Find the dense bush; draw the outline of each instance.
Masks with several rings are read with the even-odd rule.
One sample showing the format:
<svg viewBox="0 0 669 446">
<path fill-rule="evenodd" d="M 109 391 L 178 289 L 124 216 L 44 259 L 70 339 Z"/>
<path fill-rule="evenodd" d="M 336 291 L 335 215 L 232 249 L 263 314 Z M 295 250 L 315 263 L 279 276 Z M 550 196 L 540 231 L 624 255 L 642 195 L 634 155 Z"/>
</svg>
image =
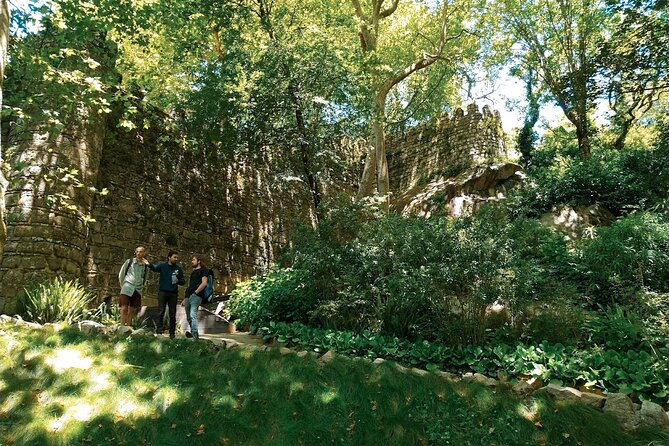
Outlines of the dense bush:
<svg viewBox="0 0 669 446">
<path fill-rule="evenodd" d="M 637 148 L 621 151 L 596 146 L 589 158 L 581 158 L 571 145 L 564 146 L 555 141 L 550 141 L 534 154 L 534 164 L 528 171 L 530 181 L 526 186 L 516 191 L 507 204 L 515 215 L 538 216 L 560 205 L 590 205 L 596 203 L 603 205 L 617 215 L 623 215 L 631 211 L 651 208 L 659 200 L 666 196 L 669 189 L 669 150 L 661 137 L 653 149 Z"/>
<path fill-rule="evenodd" d="M 380 214 L 365 206 L 356 204 L 332 208 L 332 214 L 323 220 L 317 231 L 305 228 L 295 240 L 294 249 L 284 261 L 285 266 L 240 286 L 233 294 L 231 309 L 234 316 L 246 322 L 271 321 L 295 321 L 316 326 L 359 332 L 364 330 L 416 340 L 427 339 L 451 345 L 480 344 L 486 336 L 540 342 L 544 340 L 575 345 L 592 338 L 595 321 L 588 326 L 588 312 L 613 304 L 635 305 L 644 291 L 667 292 L 669 285 L 669 226 L 662 216 L 648 213 L 632 213 L 610 226 L 597 229 L 592 236 L 569 245 L 561 235 L 531 219 L 517 218 L 513 220 L 498 206 L 486 208 L 474 216 L 456 219 L 436 217 L 427 220 Z M 487 313 L 494 303 L 503 305 L 504 311 L 494 316 Z"/>
<path fill-rule="evenodd" d="M 95 296 L 80 285 L 75 281 L 65 280 L 58 277 L 46 283 L 29 286 L 25 288 L 24 312 L 27 319 L 35 322 L 42 323 L 63 321 L 69 323 L 84 319 L 90 312 L 90 308 Z"/>
<path fill-rule="evenodd" d="M 345 208 L 336 208 L 316 231 L 305 229 L 295 241 L 295 247 L 288 260 L 289 267 L 272 271 L 269 275 L 242 285 L 233 293 L 231 309 L 235 316 L 246 321 L 265 321 L 272 320 L 295 321 L 326 327 L 359 331 L 367 329 L 381 333 L 413 339 L 426 338 L 453 344 L 474 344 L 482 341 L 485 328 L 486 309 L 495 302 L 502 302 L 509 308 L 511 318 L 519 318 L 526 312 L 525 308 L 544 295 L 551 299 L 559 281 L 552 272 L 569 261 L 566 246 L 561 236 L 531 220 L 520 219 L 510 222 L 500 208 L 492 207 L 473 217 L 457 219 L 433 218 L 429 220 L 388 215 L 380 216 L 362 205 L 350 205 Z"/>
<path fill-rule="evenodd" d="M 593 298 L 599 304 L 628 303 L 640 289 L 649 289 L 666 293 L 669 289 L 669 225 L 662 217 L 647 213 L 638 213 L 619 220 L 607 227 L 598 228 L 595 239 L 582 241 L 577 251 L 577 275 L 575 279 L 584 294 Z"/>
</svg>

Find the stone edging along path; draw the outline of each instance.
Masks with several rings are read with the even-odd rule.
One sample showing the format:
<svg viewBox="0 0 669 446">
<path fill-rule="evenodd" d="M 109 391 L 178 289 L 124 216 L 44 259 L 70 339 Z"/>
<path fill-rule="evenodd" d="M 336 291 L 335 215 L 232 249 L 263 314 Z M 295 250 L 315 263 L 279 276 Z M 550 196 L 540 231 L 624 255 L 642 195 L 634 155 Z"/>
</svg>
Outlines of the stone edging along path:
<svg viewBox="0 0 669 446">
<path fill-rule="evenodd" d="M 492 387 L 503 385 L 510 386 L 510 391 L 520 396 L 535 393 L 544 393 L 556 401 L 572 401 L 591 406 L 613 416 L 627 432 L 640 428 L 654 427 L 669 431 L 669 415 L 659 404 L 645 400 L 638 404 L 633 402 L 627 395 L 619 393 L 596 393 L 550 384 L 546 385 L 539 379 L 522 380 L 512 383 L 508 382 L 503 379 L 498 380 L 478 373 L 467 373 L 460 375 L 443 371 L 431 371 L 415 368 L 408 368 L 394 362 L 378 358 L 371 363 L 377 366 L 385 362 L 391 363 L 400 373 L 411 373 L 418 376 L 434 374 L 452 382 L 473 382 Z M 221 334 L 203 335 L 201 339 L 212 343 L 222 349 L 240 348 L 264 351 L 277 348 L 276 346 L 265 345 L 260 337 L 243 332 L 232 334 Z M 92 334 L 96 333 L 120 336 L 142 336 L 159 337 L 152 332 L 142 329 L 135 329 L 125 326 L 108 326 L 92 321 L 81 321 L 77 325 L 81 332 Z M 337 356 L 333 350 L 322 354 L 315 352 L 299 351 L 281 346 L 278 348 L 281 355 L 295 354 L 299 357 L 313 356 L 318 358 L 320 364 L 328 363 Z M 41 329 L 41 324 L 23 321 L 20 316 L 0 315 L 0 323 L 12 323 Z"/>
</svg>

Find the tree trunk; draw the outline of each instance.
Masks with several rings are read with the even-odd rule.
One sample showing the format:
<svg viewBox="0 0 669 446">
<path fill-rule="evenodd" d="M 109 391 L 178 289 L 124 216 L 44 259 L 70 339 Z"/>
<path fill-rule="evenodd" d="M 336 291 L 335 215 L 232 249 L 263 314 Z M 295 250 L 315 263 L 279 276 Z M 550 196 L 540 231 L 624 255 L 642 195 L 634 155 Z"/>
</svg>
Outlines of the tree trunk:
<svg viewBox="0 0 669 446">
<path fill-rule="evenodd" d="M 376 146 L 370 139 L 367 150 L 365 164 L 361 178 L 357 195 L 357 200 L 373 195 L 376 185 Z"/>
<path fill-rule="evenodd" d="M 291 98 L 295 109 L 295 115 L 299 138 L 300 156 L 312 199 L 316 224 L 320 219 L 320 211 L 319 207 L 321 200 L 321 194 L 318 180 L 312 169 L 310 149 L 308 139 L 308 134 L 304 118 L 303 109 L 299 95 L 292 81 L 289 86 Z"/>
<path fill-rule="evenodd" d="M 376 167 L 377 191 L 378 197 L 384 199 L 384 208 L 388 209 L 389 203 L 389 184 L 388 165 L 385 147 L 385 133 L 384 129 L 385 121 L 385 105 L 386 95 L 383 91 L 376 95 L 374 106 L 374 116 L 372 125 L 373 131 L 373 138 L 376 155 Z"/>
<path fill-rule="evenodd" d="M 626 122 L 622 124 L 620 133 L 616 139 L 614 143 L 614 148 L 618 150 L 622 150 L 624 147 L 625 142 L 628 134 L 631 127 L 631 123 Z"/>
<path fill-rule="evenodd" d="M 578 142 L 579 150 L 582 157 L 586 158 L 590 156 L 591 151 L 589 130 L 587 121 L 587 117 L 580 117 L 575 124 Z"/>
</svg>

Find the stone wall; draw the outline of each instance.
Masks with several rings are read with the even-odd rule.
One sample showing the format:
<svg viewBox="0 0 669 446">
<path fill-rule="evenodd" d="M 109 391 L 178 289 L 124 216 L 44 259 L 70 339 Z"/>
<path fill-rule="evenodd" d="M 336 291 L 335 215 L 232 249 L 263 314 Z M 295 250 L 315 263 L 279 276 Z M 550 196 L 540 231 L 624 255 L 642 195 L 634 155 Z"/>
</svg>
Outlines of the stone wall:
<svg viewBox="0 0 669 446">
<path fill-rule="evenodd" d="M 402 134 L 389 136 L 387 144 L 390 184 L 391 190 L 396 196 L 409 189 L 420 181 L 437 176 L 453 176 L 472 166 L 489 163 L 499 158 L 507 158 L 501 120 L 498 112 L 492 113 L 488 106 L 484 106 L 481 112 L 476 104 L 469 104 L 466 114 L 462 109 L 456 109 L 452 116 L 445 114 L 433 121 L 422 123 Z"/>
<path fill-rule="evenodd" d="M 223 160 L 216 153 L 194 153 L 181 149 L 178 144 L 157 141 L 162 136 L 158 129 L 127 132 L 119 129 L 113 116 L 87 125 L 72 125 L 54 142 L 46 135 L 36 135 L 21 146 L 11 158 L 11 181 L 6 195 L 8 235 L 0 266 L 0 312 L 12 312 L 25 285 L 57 276 L 77 279 L 94 288 L 101 299 L 106 295 L 117 296 L 119 288 L 117 274 L 124 260 L 133 256 L 135 246 L 144 245 L 152 262 L 164 259 L 169 248 L 179 251 L 187 276 L 190 271 L 190 257 L 195 253 L 205 255 L 207 265 L 215 270 L 218 293 L 228 292 L 232 284 L 266 269 L 286 243 L 286 234 L 297 221 L 309 221 L 309 194 L 303 183 L 284 181 L 273 173 L 272 150 L 256 149 L 252 166 L 240 157 Z M 155 304 L 157 277 L 151 272 L 147 286 L 146 304 Z M 66 180 L 66 172 L 76 167 L 84 188 Z M 87 185 L 95 185 L 98 190 L 108 189 L 106 196 L 89 192 Z"/>
<path fill-rule="evenodd" d="M 82 118 L 71 125 L 54 141 L 46 135 L 36 135 L 9 157 L 12 175 L 6 195 L 7 211 L 7 241 L 0 265 L 0 312 L 13 312 L 24 285 L 57 276 L 78 279 L 94 288 L 100 297 L 117 295 L 119 290 L 117 275 L 123 261 L 132 256 L 136 246 L 146 246 L 150 261 L 162 261 L 169 249 L 176 249 L 188 275 L 190 257 L 195 253 L 204 255 L 208 266 L 215 270 L 218 292 L 225 293 L 238 281 L 265 270 L 286 244 L 295 222 L 309 222 L 312 210 L 308 188 L 289 168 L 283 151 L 280 159 L 274 158 L 277 149 L 257 148 L 244 156 L 187 149 L 162 132 L 159 120 L 147 129 L 126 131 L 118 128 L 119 117 L 107 116 L 88 123 Z M 388 142 L 391 185 L 393 191 L 403 191 L 423 177 L 459 171 L 474 164 L 485 163 L 504 154 L 504 145 L 498 117 L 484 107 L 482 114 L 474 104 L 464 114 L 457 109 L 452 118 L 445 115 L 433 123 L 419 125 L 405 134 L 392 136 Z M 343 190 L 353 195 L 362 166 L 360 157 L 365 143 L 341 140 L 321 149 L 337 156 L 339 169 L 321 169 L 321 177 L 329 186 L 323 189 L 327 196 Z M 155 305 L 157 276 L 150 272 L 145 303 Z M 77 169 L 83 188 L 66 175 L 73 168 Z M 87 185 L 110 191 L 105 195 L 89 192 Z"/>
</svg>

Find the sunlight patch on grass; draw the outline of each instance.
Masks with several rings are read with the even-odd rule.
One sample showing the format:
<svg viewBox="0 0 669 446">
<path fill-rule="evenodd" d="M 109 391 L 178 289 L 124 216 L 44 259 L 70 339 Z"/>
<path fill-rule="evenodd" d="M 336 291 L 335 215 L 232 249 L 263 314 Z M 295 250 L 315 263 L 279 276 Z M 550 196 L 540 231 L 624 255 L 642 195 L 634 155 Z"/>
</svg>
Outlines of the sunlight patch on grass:
<svg viewBox="0 0 669 446">
<path fill-rule="evenodd" d="M 103 391 L 107 390 L 112 387 L 111 374 L 106 371 L 100 372 L 96 370 L 92 370 L 89 379 L 90 385 L 88 389 L 88 393 L 94 393 Z"/>
<path fill-rule="evenodd" d="M 114 403 L 115 407 L 110 408 L 116 415 L 125 418 L 133 418 L 146 417 L 156 413 L 156 409 L 152 404 L 144 403 L 140 401 L 132 395 L 125 393 L 116 397 Z"/>
<path fill-rule="evenodd" d="M 91 358 L 83 356 L 79 350 L 70 348 L 62 348 L 56 350 L 51 356 L 46 359 L 46 364 L 50 365 L 56 373 L 61 373 L 66 370 L 72 368 L 86 370 L 90 368 L 93 362 Z"/>
<path fill-rule="evenodd" d="M 334 389 L 330 389 L 330 390 L 324 392 L 320 394 L 319 398 L 323 403 L 328 404 L 330 403 L 338 397 L 337 393 Z"/>
<path fill-rule="evenodd" d="M 14 334 L 9 334 L 9 336 L 11 336 L 7 341 L 5 348 L 5 353 L 9 353 L 16 349 L 20 344 L 15 338 L 14 340 Z M 7 335 L 7 332 L 2 334 Z"/>
<path fill-rule="evenodd" d="M 299 391 L 303 391 L 305 387 L 304 383 L 300 382 L 292 382 L 290 385 L 290 395 L 292 395 L 294 393 Z"/>
<path fill-rule="evenodd" d="M 64 429 L 68 424 L 85 422 L 91 419 L 96 413 L 95 409 L 92 405 L 84 403 L 80 403 L 68 408 L 67 412 L 58 418 L 54 419 L 48 423 L 48 429 L 52 432 L 58 432 Z"/>
<path fill-rule="evenodd" d="M 539 413 L 543 409 L 543 405 L 538 401 L 534 401 L 528 405 L 523 404 L 519 404 L 517 409 L 517 413 L 522 417 L 530 421 L 535 422 Z"/>
<path fill-rule="evenodd" d="M 10 413 L 16 409 L 21 403 L 25 392 L 23 391 L 19 391 L 10 393 L 0 407 L 0 414 L 6 414 Z"/>
<path fill-rule="evenodd" d="M 174 404 L 179 402 L 180 398 L 180 394 L 178 390 L 170 387 L 165 387 L 157 390 L 153 397 L 154 404 L 156 404 L 157 408 L 163 412 L 165 412 Z"/>
</svg>

